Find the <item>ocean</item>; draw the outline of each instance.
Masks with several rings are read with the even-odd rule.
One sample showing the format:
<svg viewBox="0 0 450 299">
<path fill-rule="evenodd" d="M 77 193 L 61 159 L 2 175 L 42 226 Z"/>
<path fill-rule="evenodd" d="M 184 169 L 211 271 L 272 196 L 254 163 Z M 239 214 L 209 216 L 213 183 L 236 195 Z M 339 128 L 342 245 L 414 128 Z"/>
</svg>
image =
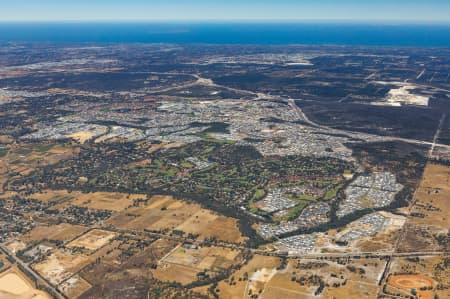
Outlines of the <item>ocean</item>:
<svg viewBox="0 0 450 299">
<path fill-rule="evenodd" d="M 318 45 L 324 44 L 337 45 L 403 46 L 444 47 L 450 47 L 450 25 L 440 24 L 400 24 L 324 23 L 245 23 L 240 23 L 0 23 L 0 41 L 5 42 L 80 42 L 103 43 L 176 43 L 187 44 L 192 43 L 215 44 L 243 44 L 272 45 L 295 44 Z"/>
</svg>

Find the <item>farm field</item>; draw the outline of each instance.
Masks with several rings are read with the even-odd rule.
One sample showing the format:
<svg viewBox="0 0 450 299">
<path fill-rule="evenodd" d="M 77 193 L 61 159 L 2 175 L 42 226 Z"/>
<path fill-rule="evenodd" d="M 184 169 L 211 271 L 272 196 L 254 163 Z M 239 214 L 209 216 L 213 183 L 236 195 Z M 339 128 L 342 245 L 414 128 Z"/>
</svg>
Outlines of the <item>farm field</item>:
<svg viewBox="0 0 450 299">
<path fill-rule="evenodd" d="M 74 225 L 66 223 L 60 223 L 62 224 L 43 226 L 45 225 L 38 226 L 34 228 L 30 231 L 19 238 L 22 241 L 27 244 L 40 241 L 45 239 L 49 240 L 53 240 L 57 241 L 66 242 L 86 232 L 89 228 L 82 226 L 78 225 Z"/>
<path fill-rule="evenodd" d="M 102 247 L 108 243 L 117 235 L 111 232 L 95 229 L 93 229 L 67 244 L 67 248 L 82 247 L 89 250 L 94 251 Z"/>
<path fill-rule="evenodd" d="M 450 298 L 450 168 L 448 159 L 450 151 L 450 48 L 430 47 L 311 45 L 172 44 L 132 43 L 49 43 L 0 42 L 0 299 L 42 299 L 39 289 L 58 299 L 175 299 L 279 299 L 302 298 L 351 299 L 356 298 L 425 299 Z"/>
<path fill-rule="evenodd" d="M 121 213 L 112 216 L 107 223 L 115 227 L 122 229 L 161 231 L 168 231 L 177 230 L 182 231 L 186 234 L 190 233 L 199 235 L 199 239 L 214 237 L 220 240 L 236 243 L 240 243 L 245 240 L 242 236 L 237 226 L 237 220 L 219 215 L 211 211 L 203 209 L 198 205 L 175 199 L 169 196 L 153 196 L 146 206 L 132 207 Z"/>
<path fill-rule="evenodd" d="M 61 208 L 66 206 L 71 205 L 93 209 L 115 211 L 115 212 L 124 210 L 131 206 L 136 199 L 145 199 L 147 195 L 137 194 L 131 194 L 112 192 L 98 192 L 84 193 L 77 191 L 69 192 L 65 190 L 45 190 L 44 192 L 31 195 L 30 198 L 36 199 L 45 202 L 58 203 L 57 208 Z"/>
</svg>

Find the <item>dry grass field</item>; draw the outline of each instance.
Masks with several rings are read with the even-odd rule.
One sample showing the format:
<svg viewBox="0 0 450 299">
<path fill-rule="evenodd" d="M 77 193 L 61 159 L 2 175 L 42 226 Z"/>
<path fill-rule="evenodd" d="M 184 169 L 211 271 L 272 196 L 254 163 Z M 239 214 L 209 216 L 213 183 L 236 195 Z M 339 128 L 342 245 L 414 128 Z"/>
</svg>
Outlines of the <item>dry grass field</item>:
<svg viewBox="0 0 450 299">
<path fill-rule="evenodd" d="M 160 266 L 159 266 L 157 270 L 152 271 L 153 277 L 159 280 L 164 281 L 171 282 L 169 281 L 174 281 L 183 285 L 191 283 L 197 280 L 197 273 L 199 273 L 198 269 L 187 266 L 182 265 L 170 264 L 165 264 Z"/>
<path fill-rule="evenodd" d="M 82 247 L 89 250 L 94 251 L 102 247 L 108 243 L 117 235 L 116 233 L 97 229 L 93 229 L 67 244 L 67 248 Z"/>
<path fill-rule="evenodd" d="M 50 299 L 51 296 L 44 292 L 35 288 L 33 283 L 22 273 L 16 268 L 10 268 L 9 270 L 4 272 L 0 274 L 0 298 L 5 299 Z"/>
<path fill-rule="evenodd" d="M 281 298 L 286 299 L 311 299 L 315 297 L 311 295 L 308 294 L 311 292 L 305 293 L 294 290 L 288 289 L 283 288 L 283 289 L 272 287 L 268 287 L 263 293 L 261 296 L 261 299 L 277 299 Z"/>
<path fill-rule="evenodd" d="M 416 217 L 410 218 L 412 223 L 434 226 L 446 229 L 450 229 L 450 211 L 448 208 L 450 205 L 450 167 L 446 166 L 431 164 L 429 163 L 426 168 L 423 179 L 416 194 L 416 204 L 411 212 L 425 214 L 424 218 Z"/>
<path fill-rule="evenodd" d="M 149 153 L 153 153 L 160 150 L 167 149 L 176 148 L 180 147 L 184 145 L 183 143 L 175 142 L 170 143 L 164 142 L 163 142 L 159 144 L 154 144 L 150 147 L 148 151 Z"/>
<path fill-rule="evenodd" d="M 247 293 L 247 289 L 249 281 L 245 277 L 251 278 L 254 274 L 262 269 L 274 269 L 280 265 L 281 260 L 276 257 L 272 257 L 257 255 L 255 255 L 252 259 L 238 270 L 228 279 L 219 282 L 218 286 L 220 298 L 229 299 L 238 299 L 245 298 Z"/>
<path fill-rule="evenodd" d="M 139 199 L 145 199 L 147 195 L 137 194 L 132 194 L 112 192 L 100 192 L 84 193 L 77 191 L 69 192 L 65 190 L 46 190 L 41 193 L 36 193 L 30 196 L 31 198 L 45 202 L 55 202 L 59 203 L 58 209 L 67 205 L 72 205 L 94 209 L 114 211 L 123 211 L 133 204 L 134 200 Z"/>
<path fill-rule="evenodd" d="M 73 192 L 69 192 L 65 190 L 45 190 L 40 193 L 35 193 L 29 196 L 29 198 L 45 202 L 59 203 L 69 201 L 73 199 L 74 197 Z"/>
<path fill-rule="evenodd" d="M 448 257 L 424 257 L 417 260 L 402 258 L 395 258 L 392 263 L 388 284 L 392 289 L 402 291 L 407 294 L 411 294 L 411 289 L 415 288 L 421 298 L 434 298 L 434 294 L 441 298 L 450 298 L 450 267 L 448 267 L 450 261 Z M 419 288 L 423 286 L 428 286 L 433 289 L 425 291 Z"/>
<path fill-rule="evenodd" d="M 156 265 L 160 259 L 167 255 L 177 244 L 175 242 L 165 239 L 158 239 L 146 247 L 139 250 L 132 256 L 122 255 L 133 246 L 129 240 L 123 245 L 119 240 L 115 240 L 110 244 L 103 247 L 90 256 L 92 260 L 99 258 L 100 263 L 94 263 L 89 267 L 85 268 L 79 275 L 89 283 L 93 285 L 104 283 L 105 279 L 114 278 L 123 278 L 125 272 L 128 278 L 139 277 L 145 277 L 150 278 L 154 276 L 151 272 L 152 265 Z"/>
<path fill-rule="evenodd" d="M 237 220 L 219 215 L 211 211 L 202 208 L 199 205 L 175 199 L 170 196 L 153 196 L 146 206 L 132 207 L 121 213 L 114 215 L 106 222 L 120 229 L 149 230 L 159 231 L 170 230 L 181 230 L 187 233 L 199 234 L 199 240 L 203 239 L 207 237 L 215 237 L 220 240 L 236 243 L 240 243 L 245 240 L 242 236 L 237 225 Z"/>
<path fill-rule="evenodd" d="M 415 194 L 415 203 L 411 211 L 411 214 L 405 228 L 405 232 L 400 243 L 399 250 L 403 252 L 414 251 L 431 251 L 442 250 L 436 239 L 436 235 L 446 234 L 450 227 L 450 213 L 448 208 L 450 205 L 450 167 L 447 166 L 428 163 L 425 169 L 423 178 Z"/>
<path fill-rule="evenodd" d="M 154 230 L 174 229 L 196 213 L 201 208 L 196 205 L 175 200 L 169 196 L 154 196 L 146 206 L 134 207 L 131 208 L 110 218 L 107 222 L 116 227 L 123 229 L 130 229 L 141 230 L 145 229 Z"/>
<path fill-rule="evenodd" d="M 213 237 L 223 241 L 235 243 L 240 243 L 245 240 L 237 227 L 237 223 L 235 219 L 215 214 L 207 210 L 201 209 L 191 217 L 176 228 L 177 230 L 181 230 L 187 233 L 199 234 L 201 239 L 208 237 Z"/>
<path fill-rule="evenodd" d="M 249 294 L 260 294 L 260 298 L 345 298 L 375 298 L 377 290 L 377 283 L 386 263 L 380 260 L 359 259 L 340 263 L 329 261 L 307 259 L 303 260 L 292 259 L 288 261 L 286 268 L 279 270 L 275 269 L 276 265 L 262 262 L 259 268 L 248 272 L 248 281 L 244 284 L 240 280 L 234 285 L 227 284 L 225 281 L 219 283 L 220 293 L 223 298 L 249 298 Z M 315 292 L 319 289 L 318 276 L 326 286 L 321 294 L 315 295 Z M 251 260 L 248 265 L 244 267 L 238 272 L 248 270 L 244 268 L 252 264 Z M 308 280 L 315 276 L 315 282 Z"/>
<path fill-rule="evenodd" d="M 41 143 L 17 143 L 9 146 L 6 155 L 0 158 L 0 192 L 3 192 L 3 185 L 6 181 L 7 176 L 3 174 L 17 174 L 18 176 L 9 177 L 10 181 L 11 181 L 22 176 L 28 175 L 38 167 L 54 164 L 62 160 L 68 159 L 74 156 L 80 149 L 65 144 Z M 23 186 L 23 190 L 25 190 L 27 186 Z"/>
<path fill-rule="evenodd" d="M 349 281 L 346 285 L 338 288 L 326 288 L 323 293 L 322 298 L 376 298 L 377 290 L 377 285 L 370 283 L 367 284 L 362 281 Z"/>
<path fill-rule="evenodd" d="M 152 271 L 154 277 L 163 281 L 175 281 L 182 284 L 186 284 L 197 280 L 197 274 L 205 270 L 212 276 L 217 272 L 225 269 L 240 261 L 240 251 L 216 247 L 202 247 L 197 249 L 187 248 L 179 245 L 174 248 L 159 261 L 157 269 Z"/>
<path fill-rule="evenodd" d="M 95 137 L 99 134 L 99 132 L 91 131 L 81 131 L 72 134 L 67 137 L 69 137 L 76 140 L 80 143 L 82 144 L 91 139 Z M 106 129 L 105 131 L 102 133 L 106 133 Z"/>
<path fill-rule="evenodd" d="M 91 285 L 85 280 L 78 275 L 75 275 L 60 285 L 59 289 L 69 298 L 77 298 L 85 292 L 91 288 Z"/>
<path fill-rule="evenodd" d="M 287 266 L 285 270 L 279 271 L 267 282 L 263 285 L 261 285 L 262 294 L 262 298 L 266 299 L 269 298 L 275 298 L 278 294 L 282 296 L 286 296 L 288 298 L 307 298 L 313 294 L 317 287 L 313 286 L 303 286 L 296 282 L 291 280 L 292 272 L 296 271 L 293 266 L 295 263 L 290 262 Z M 254 293 L 259 290 L 254 288 L 253 293 Z"/>
<path fill-rule="evenodd" d="M 45 225 L 35 227 L 30 231 L 20 237 L 20 240 L 27 244 L 38 241 L 41 241 L 45 239 L 66 242 L 71 240 L 82 234 L 88 230 L 88 228 L 83 226 L 78 225 L 74 225 L 66 223 L 60 223 L 62 224 L 43 226 Z"/>
</svg>

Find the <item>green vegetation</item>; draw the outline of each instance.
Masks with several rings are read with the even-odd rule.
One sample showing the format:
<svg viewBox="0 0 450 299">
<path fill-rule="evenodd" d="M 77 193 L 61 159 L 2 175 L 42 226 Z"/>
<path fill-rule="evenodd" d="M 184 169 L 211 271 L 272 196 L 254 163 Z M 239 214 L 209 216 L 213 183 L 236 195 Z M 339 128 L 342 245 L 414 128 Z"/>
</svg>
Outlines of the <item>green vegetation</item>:
<svg viewBox="0 0 450 299">
<path fill-rule="evenodd" d="M 182 161 L 180 165 L 184 168 L 191 169 L 195 166 L 191 163 L 187 161 Z"/>
<path fill-rule="evenodd" d="M 54 144 L 49 144 L 47 145 L 42 145 L 38 146 L 36 150 L 39 152 L 44 153 L 42 152 L 46 152 L 48 151 L 54 147 Z"/>
<path fill-rule="evenodd" d="M 298 201 L 298 205 L 297 205 L 289 210 L 286 216 L 286 220 L 290 221 L 295 219 L 300 216 L 301 212 L 309 205 L 309 202 L 307 201 Z"/>
<path fill-rule="evenodd" d="M 8 154 L 8 150 L 9 149 L 5 148 L 0 147 L 0 158 L 6 156 L 7 152 Z"/>
<path fill-rule="evenodd" d="M 295 201 L 314 201 L 315 203 L 316 199 L 314 196 L 307 194 L 289 193 L 288 193 L 286 195 L 287 199 L 288 198 Z"/>
<path fill-rule="evenodd" d="M 178 171 L 179 170 L 175 168 L 171 168 L 169 169 L 164 172 L 167 176 L 171 177 L 175 176 Z"/>
<path fill-rule="evenodd" d="M 266 194 L 266 190 L 262 188 L 256 188 L 254 193 L 252 197 L 249 202 L 249 207 L 251 212 L 254 213 L 258 213 L 258 209 L 255 207 L 254 202 L 257 201 L 258 201 L 264 198 Z"/>
<path fill-rule="evenodd" d="M 197 134 L 206 142 L 208 142 L 222 144 L 233 144 L 236 142 L 231 140 L 221 139 L 216 138 L 209 132 L 204 132 Z"/>
<path fill-rule="evenodd" d="M 266 194 L 266 190 L 262 188 L 257 188 L 255 191 L 254 196 L 253 194 L 252 200 L 256 200 L 256 201 L 260 200 L 264 198 Z"/>
<path fill-rule="evenodd" d="M 102 190 L 138 193 L 171 195 L 175 197 L 196 201 L 205 207 L 240 220 L 240 227 L 245 234 L 257 239 L 245 214 L 235 207 L 246 198 L 249 211 L 269 219 L 271 215 L 256 208 L 255 203 L 265 197 L 268 186 L 282 188 L 299 186 L 299 190 L 291 194 L 297 205 L 283 216 L 294 220 L 310 202 L 315 202 L 322 197 L 326 191 L 341 182 L 340 174 L 351 165 L 341 160 L 332 158 L 317 158 L 298 156 L 279 157 L 263 156 L 253 147 L 229 143 L 211 142 L 202 140 L 194 143 L 152 152 L 142 150 L 141 145 L 129 143 L 97 144 L 86 144 L 77 156 L 50 166 L 40 167 L 30 175 L 14 181 L 14 185 L 19 187 L 25 184 L 35 184 L 36 189 L 61 187 L 86 191 Z M 187 160 L 192 157 L 210 163 L 210 167 L 185 171 L 192 163 Z M 87 182 L 82 183 L 72 179 L 86 176 Z M 140 161 L 152 161 L 150 162 L 135 164 Z"/>
<path fill-rule="evenodd" d="M 19 155 L 24 155 L 24 156 L 28 155 L 32 153 L 32 149 L 23 147 L 21 147 L 14 151 L 14 153 L 18 154 Z"/>
<path fill-rule="evenodd" d="M 338 192 L 343 186 L 343 184 L 342 183 L 335 186 L 331 189 L 327 190 L 327 191 L 323 199 L 327 201 L 332 199 L 335 198 Z"/>
</svg>

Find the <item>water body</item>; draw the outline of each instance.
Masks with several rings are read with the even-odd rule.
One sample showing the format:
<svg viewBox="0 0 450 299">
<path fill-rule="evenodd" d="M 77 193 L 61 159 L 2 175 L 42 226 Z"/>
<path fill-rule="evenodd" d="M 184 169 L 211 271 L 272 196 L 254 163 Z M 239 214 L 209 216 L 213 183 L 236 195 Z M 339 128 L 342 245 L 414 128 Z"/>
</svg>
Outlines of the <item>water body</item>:
<svg viewBox="0 0 450 299">
<path fill-rule="evenodd" d="M 440 24 L 406 24 L 388 25 L 384 24 L 316 23 L 272 23 L 268 24 L 258 23 L 118 23 L 0 23 L 0 41 L 41 42 L 52 42 L 139 43 L 174 43 L 237 44 L 258 44 L 267 45 L 298 44 L 317 45 L 322 44 L 345 45 L 411 46 L 439 46 L 450 47 L 450 25 Z"/>
</svg>

